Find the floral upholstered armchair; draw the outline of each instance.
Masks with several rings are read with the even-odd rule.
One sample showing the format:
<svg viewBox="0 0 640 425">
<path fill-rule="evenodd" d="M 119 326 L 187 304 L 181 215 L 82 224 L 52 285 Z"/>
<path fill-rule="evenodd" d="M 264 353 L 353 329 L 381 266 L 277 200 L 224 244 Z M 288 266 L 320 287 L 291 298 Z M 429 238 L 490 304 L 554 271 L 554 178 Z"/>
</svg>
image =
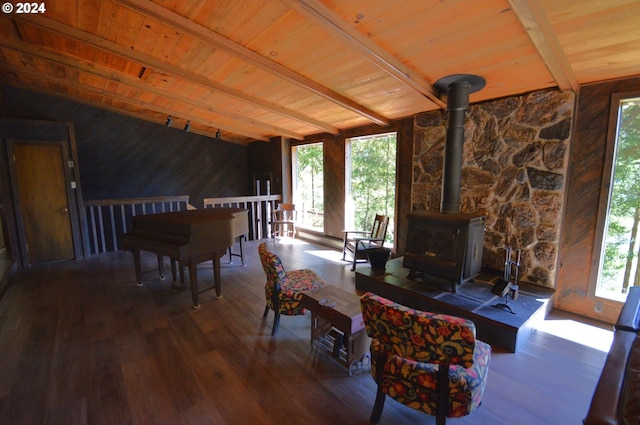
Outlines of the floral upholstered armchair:
<svg viewBox="0 0 640 425">
<path fill-rule="evenodd" d="M 487 344 L 475 339 L 475 327 L 472 321 L 461 318 L 411 309 L 368 292 L 360 299 L 366 330 L 371 339 L 371 372 L 378 386 L 377 396 L 370 420 L 373 425 L 380 420 L 386 395 L 414 409 L 436 416 L 436 424 L 444 425 L 447 417 L 461 417 L 469 414 L 480 405 L 486 384 L 492 348 Z"/>
<path fill-rule="evenodd" d="M 294 270 L 287 272 L 284 267 L 280 258 L 275 254 L 267 249 L 266 243 L 261 243 L 258 248 L 260 259 L 267 278 L 265 286 L 266 306 L 262 317 L 266 318 L 270 309 L 275 312 L 275 316 L 272 331 L 272 335 L 276 335 L 279 325 L 280 315 L 302 315 L 306 312 L 302 304 L 302 293 L 305 291 L 317 290 L 326 285 L 323 279 L 318 276 L 315 272 L 309 269 L 304 269 Z"/>
</svg>

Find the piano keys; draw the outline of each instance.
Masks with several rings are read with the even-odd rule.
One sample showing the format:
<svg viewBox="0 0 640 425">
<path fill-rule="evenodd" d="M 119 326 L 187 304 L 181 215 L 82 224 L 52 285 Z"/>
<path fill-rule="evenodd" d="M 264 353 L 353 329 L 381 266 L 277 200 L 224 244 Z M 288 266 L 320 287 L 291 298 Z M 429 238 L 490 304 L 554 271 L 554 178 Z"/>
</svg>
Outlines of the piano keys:
<svg viewBox="0 0 640 425">
<path fill-rule="evenodd" d="M 216 294 L 218 298 L 222 297 L 220 273 L 220 259 L 235 242 L 235 239 L 248 234 L 248 210 L 237 208 L 208 208 L 210 209 L 188 210 L 138 216 L 133 217 L 131 231 L 122 235 L 122 247 L 133 252 L 135 272 L 138 285 L 142 285 L 140 258 L 140 251 L 146 251 L 156 253 L 158 257 L 159 271 L 162 277 L 162 257 L 166 256 L 189 268 L 190 285 L 194 309 L 199 307 L 198 294 L 197 264 L 212 259 Z"/>
</svg>

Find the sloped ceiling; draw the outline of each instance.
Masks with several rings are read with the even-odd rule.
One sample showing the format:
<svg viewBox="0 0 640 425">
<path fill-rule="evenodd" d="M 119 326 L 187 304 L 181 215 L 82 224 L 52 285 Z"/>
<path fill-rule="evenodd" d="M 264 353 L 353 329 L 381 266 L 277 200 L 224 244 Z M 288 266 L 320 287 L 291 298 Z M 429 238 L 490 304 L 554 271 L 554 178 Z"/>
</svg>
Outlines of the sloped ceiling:
<svg viewBox="0 0 640 425">
<path fill-rule="evenodd" d="M 235 143 L 266 141 L 277 135 L 296 139 L 323 132 L 337 134 L 340 130 L 374 123 L 384 128 L 390 121 L 446 106 L 446 98 L 433 87 L 438 79 L 454 74 L 476 74 L 486 79 L 486 87 L 471 96 L 471 103 L 552 87 L 575 91 L 587 83 L 640 75 L 640 2 L 633 0 L 223 0 L 45 0 L 37 13 L 4 12 L 0 17 L 0 83 L 68 99 L 162 124 L 171 116 L 173 125 L 182 128 L 189 122 L 191 131 Z"/>
</svg>

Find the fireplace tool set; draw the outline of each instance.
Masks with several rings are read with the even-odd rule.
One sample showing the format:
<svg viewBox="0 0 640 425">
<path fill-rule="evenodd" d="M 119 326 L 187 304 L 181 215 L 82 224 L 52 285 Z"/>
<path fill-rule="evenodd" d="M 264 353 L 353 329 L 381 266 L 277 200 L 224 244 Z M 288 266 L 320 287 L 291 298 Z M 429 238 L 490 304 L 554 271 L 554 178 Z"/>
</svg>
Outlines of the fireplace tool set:
<svg viewBox="0 0 640 425">
<path fill-rule="evenodd" d="M 501 297 L 504 297 L 504 303 L 499 303 L 492 306 L 494 307 L 508 311 L 513 314 L 516 314 L 508 303 L 509 297 L 514 301 L 517 299 L 519 291 L 518 279 L 521 257 L 521 249 L 515 249 L 516 259 L 513 259 L 511 247 L 506 247 L 504 273 L 504 277 L 497 282 L 492 289 L 492 293 Z"/>
</svg>

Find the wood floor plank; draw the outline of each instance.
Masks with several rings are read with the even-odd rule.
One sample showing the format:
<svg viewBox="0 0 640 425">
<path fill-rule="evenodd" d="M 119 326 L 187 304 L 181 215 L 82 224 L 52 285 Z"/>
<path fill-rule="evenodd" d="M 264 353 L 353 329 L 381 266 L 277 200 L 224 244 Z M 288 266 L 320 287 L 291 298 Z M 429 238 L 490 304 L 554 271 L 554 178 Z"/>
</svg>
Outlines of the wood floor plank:
<svg viewBox="0 0 640 425">
<path fill-rule="evenodd" d="M 63 304 L 58 317 L 58 322 L 55 331 L 55 337 L 49 383 L 52 387 L 48 392 L 55 396 L 48 399 L 49 408 L 83 399 L 88 391 L 89 380 L 87 380 L 85 374 L 89 371 L 87 351 L 88 347 L 84 324 L 84 308 L 81 302 L 70 301 Z M 81 300 L 81 298 L 75 298 L 71 300 Z"/>
<path fill-rule="evenodd" d="M 87 413 L 86 398 L 83 397 L 79 399 L 61 403 L 51 407 L 48 409 L 45 421 L 45 425 L 65 425 L 69 424 L 86 425 L 91 424 L 87 420 Z"/>
<path fill-rule="evenodd" d="M 120 360 L 118 353 L 118 342 L 113 339 L 104 339 L 90 344 L 88 356 L 90 365 L 88 380 L 91 384 L 88 396 L 88 423 L 98 425 L 110 425 L 129 424 L 133 423 Z M 144 356 L 136 356 L 129 359 L 144 358 Z"/>
<path fill-rule="evenodd" d="M 179 412 L 170 395 L 170 391 L 163 377 L 163 372 L 157 368 L 155 361 L 152 357 L 145 357 L 122 364 L 123 376 L 134 424 L 143 425 L 186 425 L 182 420 Z"/>
<path fill-rule="evenodd" d="M 262 410 L 252 396 L 252 391 L 237 375 L 241 370 L 228 363 L 226 358 L 216 350 L 199 357 L 196 361 L 196 369 L 200 382 L 206 390 L 212 403 L 220 413 L 224 420 L 224 424 L 243 424 L 268 425 L 278 423 L 272 421 L 270 410 Z"/>
<path fill-rule="evenodd" d="M 156 368 L 161 371 L 163 383 L 165 382 L 171 399 L 179 411 L 185 410 L 203 401 L 204 397 L 204 393 L 190 364 L 193 357 L 188 355 L 188 347 L 181 345 L 169 329 L 160 329 L 149 333 L 146 335 L 152 353 L 151 356 L 155 363 Z"/>
</svg>

